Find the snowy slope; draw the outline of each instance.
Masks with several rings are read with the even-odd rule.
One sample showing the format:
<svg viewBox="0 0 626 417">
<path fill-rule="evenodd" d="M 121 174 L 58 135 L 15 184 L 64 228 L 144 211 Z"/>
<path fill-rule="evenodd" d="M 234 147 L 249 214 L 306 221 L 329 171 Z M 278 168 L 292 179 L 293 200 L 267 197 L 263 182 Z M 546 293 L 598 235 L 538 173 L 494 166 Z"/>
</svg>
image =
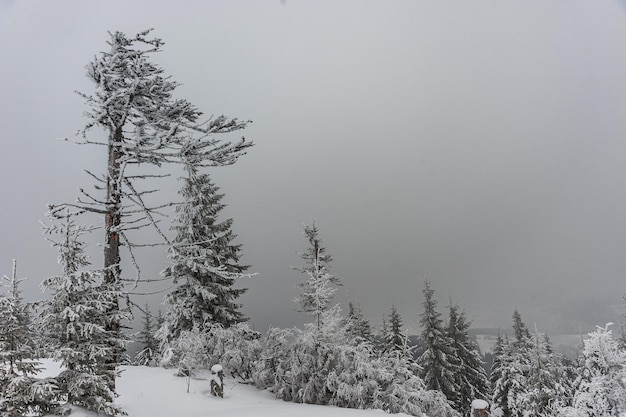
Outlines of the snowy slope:
<svg viewBox="0 0 626 417">
<path fill-rule="evenodd" d="M 187 393 L 187 382 L 185 378 L 173 376 L 174 371 L 170 369 L 128 366 L 123 368 L 123 373 L 116 383 L 120 397 L 116 400 L 131 417 L 196 417 L 217 416 L 240 417 L 316 417 L 320 416 L 331 417 L 381 417 L 387 414 L 380 410 L 357 410 L 332 407 L 289 403 L 274 399 L 274 395 L 237 382 L 231 379 L 225 379 L 224 399 L 213 397 L 209 392 L 209 384 L 208 373 L 200 374 L 191 380 L 189 393 Z M 93 413 L 74 408 L 70 417 L 100 417 Z M 47 376 L 54 376 L 58 369 L 56 365 L 45 360 L 44 365 L 50 370 L 43 373 Z M 400 417 L 405 414 L 395 414 Z"/>
</svg>

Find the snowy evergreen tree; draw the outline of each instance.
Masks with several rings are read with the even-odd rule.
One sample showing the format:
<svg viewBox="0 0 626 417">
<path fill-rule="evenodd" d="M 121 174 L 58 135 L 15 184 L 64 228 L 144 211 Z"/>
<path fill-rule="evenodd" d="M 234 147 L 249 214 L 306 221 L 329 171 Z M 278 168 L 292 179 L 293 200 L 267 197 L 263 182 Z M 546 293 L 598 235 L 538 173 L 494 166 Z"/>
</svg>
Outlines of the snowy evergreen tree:
<svg viewBox="0 0 626 417">
<path fill-rule="evenodd" d="M 511 360 L 508 366 L 508 376 L 509 380 L 508 395 L 508 407 L 512 416 L 517 417 L 522 417 L 526 411 L 524 409 L 528 386 L 528 380 L 531 373 L 532 364 L 531 360 L 533 348 L 530 332 L 523 321 L 519 312 L 516 309 L 513 314 L 513 327 L 515 338 L 512 342 L 511 349 Z"/>
<path fill-rule="evenodd" d="M 526 350 L 530 348 L 530 341 L 531 337 L 530 332 L 525 324 L 522 319 L 521 315 L 517 309 L 513 312 L 513 328 L 515 339 L 513 342 L 514 349 L 519 350 Z"/>
<path fill-rule="evenodd" d="M 361 307 L 357 303 L 356 307 L 353 302 L 349 300 L 348 307 L 348 316 L 346 322 L 346 333 L 350 340 L 357 344 L 364 342 L 372 342 L 372 332 L 370 323 L 364 316 Z"/>
<path fill-rule="evenodd" d="M 405 335 L 402 329 L 403 325 L 403 321 L 395 306 L 396 305 L 392 305 L 391 312 L 389 317 L 389 321 L 388 330 L 384 337 L 384 351 L 401 350 L 405 342 Z"/>
<path fill-rule="evenodd" d="M 310 245 L 305 252 L 299 253 L 306 265 L 295 269 L 300 272 L 306 274 L 307 280 L 299 285 L 302 289 L 302 293 L 295 300 L 300 306 L 300 311 L 313 316 L 315 320 L 315 326 L 318 332 L 328 331 L 338 326 L 339 310 L 338 304 L 331 308 L 330 304 L 338 287 L 341 283 L 340 279 L 331 274 L 329 270 L 329 264 L 332 260 L 331 256 L 326 253 L 326 248 L 322 246 L 317 227 L 314 223 L 303 228 Z"/>
<path fill-rule="evenodd" d="M 16 262 L 14 259 L 13 264 L 13 273 L 11 277 L 3 276 L 2 281 L 8 288 L 7 295 L 0 295 L 0 362 L 5 366 L 0 366 L 0 376 L 32 375 L 37 372 L 37 363 L 32 362 L 34 351 L 32 344 L 34 330 L 32 324 L 31 316 L 29 312 L 30 306 L 23 301 L 19 285 L 25 279 L 17 279 Z"/>
<path fill-rule="evenodd" d="M 104 271 L 87 269 L 90 263 L 85 251 L 86 245 L 81 239 L 84 233 L 90 232 L 93 228 L 77 224 L 74 219 L 75 213 L 66 212 L 60 219 L 52 217 L 52 221 L 61 220 L 61 224 L 46 225 L 45 232 L 58 252 L 63 274 L 46 278 L 42 283 L 43 291 L 49 291 L 51 297 L 40 313 L 42 329 L 48 337 L 53 359 L 61 363 L 64 369 L 57 378 L 59 388 L 68 402 L 85 407 L 90 410 L 111 415 L 124 413 L 113 401 L 115 394 L 113 382 L 119 373 L 116 367 L 112 368 L 110 364 L 118 364 L 129 340 L 119 330 L 117 324 L 131 319 L 129 312 L 117 304 L 124 296 L 117 284 L 106 281 Z"/>
<path fill-rule="evenodd" d="M 337 365 L 342 345 L 349 345 L 346 340 L 346 320 L 341 317 L 341 310 L 338 304 L 331 306 L 333 296 L 341 283 L 339 279 L 330 273 L 329 267 L 332 257 L 326 253 L 326 248 L 322 246 L 317 227 L 314 223 L 303 228 L 310 245 L 305 252 L 299 253 L 306 265 L 295 269 L 307 276 L 307 280 L 299 285 L 302 289 L 301 295 L 294 300 L 300 307 L 300 311 L 312 316 L 314 321 L 306 324 L 304 330 L 295 329 L 294 339 L 285 358 L 277 367 L 275 392 L 278 398 L 289 401 L 317 404 L 328 404 L 333 394 L 325 388 L 328 376 Z"/>
<path fill-rule="evenodd" d="M 492 388 L 492 412 L 499 416 L 508 417 L 512 416 L 509 408 L 508 399 L 511 384 L 510 373 L 510 365 L 512 361 L 512 356 L 510 344 L 508 338 L 504 337 L 500 334 L 498 334 L 493 353 L 493 361 L 490 376 L 490 384 Z"/>
<path fill-rule="evenodd" d="M 143 311 L 142 327 L 137 338 L 137 342 L 141 344 L 142 348 L 136 355 L 134 360 L 135 364 L 142 366 L 157 366 L 159 359 L 159 341 L 155 338 L 156 326 L 153 322 L 153 318 L 147 302 L 146 301 Z"/>
<path fill-rule="evenodd" d="M 459 366 L 453 360 L 455 353 L 452 347 L 453 343 L 446 334 L 440 314 L 436 309 L 438 304 L 434 298 L 434 293 L 429 282 L 425 280 L 423 292 L 424 299 L 423 304 L 424 309 L 420 322 L 422 327 L 421 340 L 422 344 L 417 362 L 420 367 L 420 375 L 429 390 L 440 390 L 452 404 L 456 404 L 460 388 L 457 384 L 456 374 L 460 372 Z"/>
<path fill-rule="evenodd" d="M 626 352 L 619 349 L 618 342 L 611 336 L 610 323 L 603 327 L 599 327 L 585 339 L 583 348 L 584 366 L 582 370 L 582 379 L 574 397 L 572 408 L 566 410 L 566 415 L 581 417 L 618 416 L 626 412 Z"/>
<path fill-rule="evenodd" d="M 480 399 L 487 400 L 489 391 L 489 384 L 477 344 L 470 338 L 469 331 L 471 323 L 466 318 L 464 313 L 459 311 L 458 306 L 451 304 L 449 310 L 449 318 L 446 333 L 448 337 L 453 343 L 454 357 L 451 361 L 457 366 L 459 370 L 456 374 L 456 385 L 459 387 L 458 396 L 455 402 L 455 408 L 460 412 L 466 414 L 471 408 L 471 404 L 474 399 Z"/>
<path fill-rule="evenodd" d="M 518 415 L 533 416 L 555 415 L 557 410 L 568 404 L 568 393 L 566 385 L 563 381 L 565 377 L 560 365 L 560 360 L 553 350 L 548 337 L 536 331 L 531 338 L 533 346 L 530 358 L 530 367 L 523 383 L 525 390 L 516 403 Z"/>
<path fill-rule="evenodd" d="M 161 172 L 155 174 L 155 168 L 193 158 L 197 166 L 220 166 L 233 164 L 252 144 L 242 139 L 234 143 L 220 141 L 214 135 L 243 129 L 247 123 L 221 116 L 201 121 L 202 113 L 188 101 L 174 98 L 174 91 L 180 85 L 164 74 L 164 70 L 150 60 L 151 56 L 161 50 L 163 40 L 156 38 L 149 38 L 149 30 L 130 37 L 120 32 L 111 33 L 107 51 L 94 58 L 87 68 L 87 76 L 96 85 L 93 94 L 81 94 L 89 109 L 85 114 L 89 120 L 82 130 L 82 143 L 99 145 L 106 151 L 107 169 L 103 174 L 88 172 L 94 183 L 97 195 L 82 189 L 77 203 L 64 203 L 51 206 L 53 211 L 61 212 L 67 207 L 74 207 L 80 212 L 89 212 L 103 217 L 104 231 L 104 265 L 102 271 L 104 283 L 116 292 L 127 277 L 122 277 L 120 247 L 124 246 L 137 272 L 135 281 L 139 281 L 139 267 L 134 251 L 146 242 L 135 242 L 134 230 L 152 228 L 159 243 L 169 243 L 158 222 L 159 210 L 164 204 L 150 205 L 145 197 L 156 190 L 141 185 L 142 180 L 150 179 L 153 185 L 155 179 L 165 175 Z M 111 310 L 107 315 L 107 331 L 118 332 L 120 323 L 113 319 L 121 315 L 118 311 L 124 300 L 106 303 Z M 108 366 L 113 372 L 119 358 Z M 94 127 L 103 131 L 92 135 Z"/>
<path fill-rule="evenodd" d="M 33 344 L 33 336 L 35 332 L 30 312 L 31 306 L 23 301 L 19 284 L 25 279 L 17 279 L 16 263 L 14 259 L 12 277 L 3 276 L 2 281 L 8 288 L 6 294 L 0 294 L 0 415 L 12 417 L 22 416 L 28 413 L 43 414 L 49 411 L 58 404 L 53 400 L 57 393 L 56 385 L 54 380 L 47 380 L 39 381 L 34 376 L 40 369 L 35 357 L 35 350 Z"/>
<path fill-rule="evenodd" d="M 173 280 L 177 287 L 166 296 L 165 330 L 160 332 L 161 342 L 168 342 L 178 337 L 183 330 L 202 329 L 208 324 L 216 324 L 226 327 L 245 321 L 236 299 L 247 290 L 234 288 L 235 281 L 248 268 L 239 264 L 241 246 L 232 243 L 235 237 L 231 229 L 232 219 L 218 222 L 218 217 L 224 206 L 221 202 L 223 196 L 207 174 L 200 173 L 190 163 L 187 167 L 188 173 L 184 187 L 179 191 L 185 201 L 177 207 L 178 216 L 173 227 L 176 234 L 170 253 L 170 265 L 161 273 L 165 277 Z"/>
</svg>

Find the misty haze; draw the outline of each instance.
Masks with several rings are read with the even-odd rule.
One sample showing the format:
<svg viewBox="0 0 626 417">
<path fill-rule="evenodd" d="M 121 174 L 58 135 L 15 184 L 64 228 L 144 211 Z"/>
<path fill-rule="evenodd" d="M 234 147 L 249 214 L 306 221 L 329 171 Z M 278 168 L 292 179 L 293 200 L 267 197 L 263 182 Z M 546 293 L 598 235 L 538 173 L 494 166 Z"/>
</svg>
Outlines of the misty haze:
<svg viewBox="0 0 626 417">
<path fill-rule="evenodd" d="M 619 354 L 623 356 L 626 279 L 626 4 L 625 0 L 540 2 L 280 1 L 180 3 L 157 1 L 91 3 L 0 0 L 0 196 L 0 275 L 6 275 L 2 295 L 10 301 L 18 280 L 23 301 L 54 305 L 73 264 L 60 235 L 83 239 L 91 270 L 82 285 L 86 299 L 100 299 L 99 283 L 116 286 L 100 313 L 123 312 L 103 327 L 110 332 L 126 326 L 141 334 L 120 341 L 132 359 L 146 346 L 146 320 L 151 320 L 161 344 L 144 364 L 183 367 L 182 343 L 226 343 L 214 328 L 197 335 L 198 323 L 243 329 L 231 342 L 258 334 L 259 353 L 266 338 L 297 346 L 305 332 L 336 342 L 336 327 L 376 345 L 387 338 L 391 318 L 401 318 L 400 333 L 411 363 L 424 369 L 429 300 L 445 328 L 457 313 L 480 357 L 486 385 L 471 395 L 497 403 L 491 362 L 510 342 L 514 353 L 526 335 L 537 343 L 546 334 L 553 349 L 573 362 L 591 347 L 581 341 L 620 340 Z M 429 390 L 430 417 L 464 414 L 469 405 L 414 371 Z M 285 400 L 354 408 L 373 407 L 286 395 L 284 387 L 260 384 L 258 375 L 230 369 L 229 379 L 240 378 Z M 143 79 L 149 80 L 136 107 L 115 104 L 126 93 L 130 104 Z M 190 354 L 188 376 L 198 368 L 216 382 L 205 362 Z M 423 409 L 385 405 L 384 410 L 418 415 Z M 68 396 L 61 401 L 93 411 L 98 407 Z M 211 297 L 193 287 L 194 280 L 211 283 Z M 104 362 L 113 370 L 122 363 L 118 351 Z M 118 69 L 132 61 L 135 79 Z M 422 385 L 407 376 L 407 391 Z M 502 417 L 515 417 L 516 410 L 503 408 Z M 115 389 L 115 378 L 109 376 L 103 386 Z M 108 404 L 103 412 L 116 415 L 120 410 Z M 192 293 L 204 300 L 183 303 Z M 354 323 L 367 324 L 366 338 Z"/>
</svg>

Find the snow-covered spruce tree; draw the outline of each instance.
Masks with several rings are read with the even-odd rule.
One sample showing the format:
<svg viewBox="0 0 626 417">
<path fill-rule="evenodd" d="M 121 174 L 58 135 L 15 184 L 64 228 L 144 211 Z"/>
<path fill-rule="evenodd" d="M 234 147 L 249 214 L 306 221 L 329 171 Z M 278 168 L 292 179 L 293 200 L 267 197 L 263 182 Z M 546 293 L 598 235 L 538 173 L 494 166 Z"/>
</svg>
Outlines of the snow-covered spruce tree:
<svg viewBox="0 0 626 417">
<path fill-rule="evenodd" d="M 511 347 L 508 338 L 499 333 L 494 347 L 493 356 L 493 361 L 490 374 L 490 384 L 492 388 L 492 413 L 498 417 L 510 417 L 511 414 L 508 403 L 508 396 L 511 383 L 510 374 L 510 365 L 513 360 L 511 351 Z"/>
<path fill-rule="evenodd" d="M 441 391 L 452 404 L 456 404 L 460 388 L 457 384 L 456 376 L 460 371 L 459 364 L 452 360 L 455 354 L 452 341 L 447 335 L 444 328 L 440 313 L 436 310 L 437 304 L 429 281 L 425 280 L 423 292 L 424 299 L 423 304 L 424 309 L 420 322 L 422 327 L 421 340 L 422 344 L 417 362 L 420 367 L 419 375 L 423 379 L 427 389 Z"/>
<path fill-rule="evenodd" d="M 447 336 L 453 342 L 454 358 L 450 361 L 455 361 L 460 370 L 457 373 L 456 385 L 459 387 L 458 396 L 455 402 L 455 408 L 460 412 L 466 414 L 471 408 L 471 402 L 475 399 L 480 399 L 487 400 L 489 392 L 489 381 L 486 375 L 483 362 L 477 345 L 471 338 L 469 334 L 469 329 L 471 324 L 466 318 L 464 312 L 460 312 L 457 306 L 451 303 L 449 310 L 449 318 L 446 330 Z"/>
<path fill-rule="evenodd" d="M 531 373 L 532 364 L 531 359 L 533 349 L 533 345 L 530 333 L 527 327 L 523 321 L 519 312 L 516 309 L 513 314 L 513 329 L 515 337 L 511 345 L 511 360 L 508 366 L 508 377 L 509 381 L 508 394 L 508 407 L 512 417 L 521 417 L 525 413 L 524 406 L 525 397 L 527 393 L 528 379 Z"/>
<path fill-rule="evenodd" d="M 305 252 L 299 254 L 305 261 L 305 267 L 293 268 L 307 276 L 307 280 L 299 285 L 303 292 L 293 301 L 300 305 L 300 311 L 312 316 L 314 321 L 306 324 L 304 330 L 296 329 L 294 341 L 287 356 L 278 366 L 276 372 L 276 386 L 275 390 L 277 397 L 287 401 L 301 402 L 313 404 L 328 404 L 333 394 L 325 389 L 326 380 L 330 371 L 335 368 L 338 357 L 338 345 L 345 344 L 345 321 L 341 316 L 341 310 L 338 304 L 331 307 L 332 299 L 341 281 L 329 272 L 329 263 L 332 259 L 323 246 L 319 237 L 319 231 L 314 223 L 305 227 L 304 231 L 310 245 Z"/>
<path fill-rule="evenodd" d="M 379 372 L 376 378 L 376 389 L 373 395 L 374 403 L 373 408 L 379 408 L 391 413 L 404 413 L 417 416 L 442 417 L 455 417 L 459 415 L 452 407 L 443 393 L 437 390 L 429 390 L 422 379 L 418 376 L 419 368 L 413 358 L 408 343 L 408 337 L 404 337 L 405 342 L 402 348 L 385 352 L 372 364 Z"/>
<path fill-rule="evenodd" d="M 389 322 L 386 334 L 384 334 L 384 351 L 401 350 L 405 343 L 405 335 L 402 329 L 403 325 L 403 321 L 395 306 L 396 305 L 392 305 L 391 312 L 389 318 Z"/>
<path fill-rule="evenodd" d="M 13 264 L 13 272 L 11 277 L 4 275 L 1 282 L 8 287 L 7 295 L 0 295 L 0 361 L 5 366 L 0 366 L 0 375 L 4 376 L 29 375 L 37 372 L 37 364 L 32 362 L 34 349 L 32 345 L 32 341 L 34 332 L 29 307 L 23 300 L 19 285 L 25 279 L 17 279 L 17 265 L 14 259 Z"/>
<path fill-rule="evenodd" d="M 560 359 L 554 351 L 548 338 L 536 330 L 531 337 L 533 347 L 530 353 L 530 366 L 523 382 L 524 391 L 514 400 L 515 408 L 511 410 L 518 415 L 533 417 L 537 416 L 555 415 L 558 410 L 567 405 L 568 397 L 567 384 L 562 382 L 565 376 L 560 365 Z"/>
<path fill-rule="evenodd" d="M 370 323 L 364 316 L 363 312 L 359 304 L 355 306 L 353 302 L 349 300 L 348 307 L 348 316 L 346 322 L 346 334 L 352 343 L 372 342 L 372 332 Z"/>
<path fill-rule="evenodd" d="M 609 323 L 604 327 L 598 326 L 596 330 L 590 333 L 585 340 L 583 349 L 584 365 L 581 371 L 582 377 L 573 399 L 573 407 L 565 410 L 563 415 L 580 417 L 619 416 L 626 412 L 626 351 L 620 349 L 618 341 L 613 338 Z"/>
<path fill-rule="evenodd" d="M 36 360 L 33 339 L 35 332 L 30 312 L 31 306 L 23 301 L 19 284 L 25 279 L 17 279 L 16 263 L 14 259 L 12 277 L 3 276 L 2 280 L 8 287 L 7 294 L 0 294 L 0 415 L 9 417 L 22 416 L 28 413 L 33 413 L 38 415 L 47 413 L 59 404 L 53 400 L 57 393 L 54 379 L 38 380 L 33 376 L 39 371 L 39 364 Z"/>
<path fill-rule="evenodd" d="M 165 297 L 166 311 L 165 316 L 167 332 L 160 332 L 161 339 L 166 342 L 178 337 L 182 331 L 195 328 L 203 329 L 208 323 L 227 327 L 247 320 L 240 311 L 241 306 L 236 300 L 247 290 L 234 287 L 235 281 L 248 268 L 239 264 L 241 245 L 232 244 L 235 237 L 231 229 L 232 219 L 219 222 L 218 217 L 224 206 L 221 202 L 223 196 L 207 174 L 200 173 L 193 164 L 188 164 L 186 168 L 188 173 L 180 192 L 184 202 L 176 207 L 177 217 L 172 228 L 176 233 L 169 255 L 170 264 L 162 273 L 163 277 L 170 279 L 178 286 Z"/>
<path fill-rule="evenodd" d="M 314 324 L 318 332 L 322 332 L 332 324 L 336 325 L 336 320 L 338 316 L 338 305 L 331 308 L 330 304 L 337 289 L 341 284 L 341 280 L 329 272 L 329 264 L 332 260 L 332 256 L 326 253 L 326 248 L 322 245 L 319 235 L 319 231 L 316 225 L 313 223 L 304 227 L 304 232 L 309 242 L 309 246 L 306 251 L 300 253 L 301 258 L 305 261 L 305 266 L 293 268 L 307 276 L 307 280 L 299 285 L 302 289 L 301 295 L 294 300 L 300 305 L 300 311 L 312 316 L 315 320 Z"/>
<path fill-rule="evenodd" d="M 160 52 L 163 41 L 157 38 L 149 38 L 149 30 L 130 37 L 121 32 L 110 33 L 109 49 L 96 57 L 87 67 L 87 77 L 95 83 L 95 91 L 91 94 L 81 94 L 89 108 L 85 115 L 90 119 L 81 131 L 83 143 L 100 145 L 106 152 L 107 168 L 105 173 L 87 172 L 95 182 L 95 194 L 82 189 L 77 203 L 54 204 L 51 210 L 62 211 L 64 207 L 72 206 L 81 211 L 101 216 L 104 227 L 104 285 L 118 287 L 123 280 L 120 249 L 123 243 L 137 271 L 136 281 L 140 281 L 139 270 L 133 251 L 148 242 L 137 242 L 132 232 L 151 227 L 159 243 L 167 243 L 167 238 L 158 225 L 159 205 L 150 205 L 145 198 L 147 194 L 157 190 L 141 185 L 142 180 L 150 179 L 152 184 L 165 173 L 154 171 L 167 163 L 180 162 L 181 158 L 194 157 L 201 166 L 220 166 L 233 164 L 253 144 L 242 139 L 234 143 L 221 141 L 213 135 L 241 130 L 247 123 L 221 116 L 202 121 L 202 113 L 188 101 L 174 98 L 174 92 L 179 84 L 164 74 L 163 69 L 149 60 L 153 54 Z M 118 316 L 119 303 L 112 303 L 109 317 Z M 110 319 L 107 325 L 111 331 L 119 330 L 119 322 Z M 120 361 L 118 354 L 109 366 L 112 371 Z M 102 131 L 92 135 L 93 128 L 97 128 Z"/>
<path fill-rule="evenodd" d="M 159 341 L 155 338 L 156 326 L 157 324 L 153 322 L 153 317 L 151 313 L 147 302 L 146 302 L 143 310 L 142 327 L 137 337 L 137 342 L 141 344 L 142 348 L 135 356 L 134 363 L 141 366 L 157 366 L 159 362 Z"/>
<path fill-rule="evenodd" d="M 46 278 L 42 283 L 43 290 L 50 293 L 50 300 L 42 307 L 40 321 L 42 331 L 46 334 L 53 359 L 61 363 L 64 369 L 57 378 L 60 390 L 68 402 L 99 413 L 113 415 L 125 413 L 113 402 L 115 392 L 112 383 L 120 372 L 110 364 L 117 363 L 129 340 L 119 330 L 118 324 L 131 319 L 129 311 L 117 304 L 124 296 L 117 282 L 106 282 L 105 271 L 88 269 L 90 262 L 85 252 L 86 247 L 81 235 L 93 231 L 92 227 L 77 224 L 75 220 L 76 213 L 66 211 L 62 216 L 50 214 L 52 224 L 43 227 L 45 234 L 59 252 L 59 260 L 63 274 Z"/>
</svg>

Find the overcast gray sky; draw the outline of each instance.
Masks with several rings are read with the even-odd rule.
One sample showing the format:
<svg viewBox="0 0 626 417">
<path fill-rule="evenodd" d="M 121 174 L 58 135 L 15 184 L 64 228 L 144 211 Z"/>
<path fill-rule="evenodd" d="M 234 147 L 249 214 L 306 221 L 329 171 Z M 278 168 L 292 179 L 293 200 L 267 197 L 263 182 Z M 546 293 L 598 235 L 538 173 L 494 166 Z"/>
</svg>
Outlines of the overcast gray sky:
<svg viewBox="0 0 626 417">
<path fill-rule="evenodd" d="M 395 302 L 408 325 L 418 322 L 423 278 L 430 279 L 443 307 L 452 296 L 477 324 L 508 325 L 514 307 L 549 330 L 552 323 L 539 312 L 570 314 L 582 299 L 621 306 L 626 284 L 626 6 L 624 0 L 487 1 L 165 1 L 0 1 L 0 274 L 11 274 L 11 259 L 18 258 L 18 275 L 30 277 L 27 291 L 30 297 L 43 277 L 57 273 L 56 254 L 42 237 L 39 223 L 48 202 L 73 201 L 78 187 L 90 184 L 82 170 L 104 168 L 105 157 L 100 148 L 81 147 L 57 140 L 72 136 L 84 124 L 82 99 L 73 91 L 92 92 L 84 67 L 99 52 L 106 49 L 107 31 L 121 30 L 133 34 L 151 26 L 167 44 L 155 60 L 182 85 L 176 92 L 206 112 L 254 120 L 244 134 L 257 145 L 234 166 L 213 170 L 243 247 L 244 259 L 259 276 L 246 282 L 245 310 L 257 327 L 288 326 L 301 320 L 292 301 L 302 277 L 288 268 L 300 262 L 295 252 L 306 248 L 301 226 L 315 219 L 330 253 L 334 256 L 333 272 L 345 281 L 338 298 L 357 300 L 376 324 Z M 156 274 L 166 261 L 155 255 L 145 270 Z M 164 199 L 177 198 L 174 186 L 164 189 Z"/>
</svg>

